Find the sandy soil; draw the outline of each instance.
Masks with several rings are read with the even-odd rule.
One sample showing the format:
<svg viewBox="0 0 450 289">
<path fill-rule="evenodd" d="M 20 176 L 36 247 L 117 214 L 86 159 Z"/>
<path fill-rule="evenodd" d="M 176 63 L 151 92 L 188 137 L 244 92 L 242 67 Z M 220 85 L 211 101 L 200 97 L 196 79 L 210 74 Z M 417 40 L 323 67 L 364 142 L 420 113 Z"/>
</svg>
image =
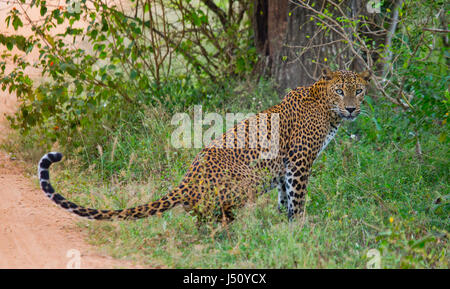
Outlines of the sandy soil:
<svg viewBox="0 0 450 289">
<path fill-rule="evenodd" d="M 0 151 L 0 268 L 72 268 L 78 265 L 82 268 L 136 268 L 139 267 L 126 260 L 118 260 L 98 253 L 94 247 L 89 245 L 85 242 L 86 236 L 76 224 L 79 218 L 71 215 L 54 205 L 32 181 L 24 176 L 24 171 L 20 161 L 12 161 L 6 153 Z M 79 251 L 80 259 L 76 259 Z"/>
<path fill-rule="evenodd" d="M 78 266 L 82 268 L 136 268 L 140 267 L 126 260 L 119 260 L 100 254 L 96 248 L 86 243 L 86 236 L 79 227 L 75 225 L 79 218 L 71 215 L 58 207 L 50 201 L 33 181 L 24 175 L 24 164 L 17 160 L 12 160 L 7 153 L 0 150 L 0 268 L 73 268 Z M 12 114 L 17 108 L 17 101 L 15 95 L 10 95 L 0 90 L 0 142 L 6 138 L 9 128 L 5 118 L 5 114 Z M 0 32 L 8 32 L 3 21 L 7 11 L 0 8 Z M 29 74 L 39 76 L 39 72 L 33 71 Z M 26 26 L 21 33 L 27 34 Z M 7 49 L 0 45 L 0 51 Z M 31 57 L 36 57 L 32 53 Z"/>
</svg>

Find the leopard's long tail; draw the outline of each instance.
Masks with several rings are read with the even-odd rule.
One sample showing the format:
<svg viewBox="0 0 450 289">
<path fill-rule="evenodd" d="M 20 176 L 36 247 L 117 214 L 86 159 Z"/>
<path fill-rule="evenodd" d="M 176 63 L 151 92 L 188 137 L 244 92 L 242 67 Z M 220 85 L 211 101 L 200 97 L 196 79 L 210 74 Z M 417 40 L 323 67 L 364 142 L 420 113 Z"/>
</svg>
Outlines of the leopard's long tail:
<svg viewBox="0 0 450 289">
<path fill-rule="evenodd" d="M 42 157 L 38 166 L 38 175 L 41 187 L 45 194 L 52 200 L 61 207 L 82 217 L 99 220 L 124 219 L 133 219 L 144 218 L 156 214 L 161 213 L 173 207 L 182 202 L 182 197 L 180 191 L 176 189 L 164 197 L 154 202 L 135 207 L 122 210 L 100 210 L 83 207 L 69 201 L 55 191 L 50 183 L 49 172 L 49 168 L 52 163 L 60 161 L 63 157 L 61 153 L 57 152 L 50 152 Z"/>
</svg>

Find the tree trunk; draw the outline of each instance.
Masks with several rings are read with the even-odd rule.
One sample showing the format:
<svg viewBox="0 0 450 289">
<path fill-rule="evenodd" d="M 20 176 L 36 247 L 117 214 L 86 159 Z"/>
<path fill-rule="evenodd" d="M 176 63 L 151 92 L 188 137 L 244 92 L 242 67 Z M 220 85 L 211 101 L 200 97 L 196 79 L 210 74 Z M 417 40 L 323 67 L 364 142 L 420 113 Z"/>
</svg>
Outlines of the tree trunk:
<svg viewBox="0 0 450 289">
<path fill-rule="evenodd" d="M 254 2 L 253 11 L 253 20 L 252 18 L 253 23 L 254 37 L 255 46 L 258 52 L 261 56 L 265 56 L 269 54 L 267 49 L 268 33 L 268 4 L 269 0 L 258 0 Z"/>
<path fill-rule="evenodd" d="M 343 40 L 342 36 L 331 29 L 322 29 L 312 11 L 300 6 L 303 2 L 299 1 L 277 0 L 258 0 L 254 10 L 254 16 L 259 22 L 254 26 L 255 36 L 255 44 L 261 57 L 260 63 L 256 66 L 259 73 L 272 77 L 280 93 L 298 86 L 309 85 L 316 81 L 320 77 L 322 69 L 332 63 L 332 69 L 344 69 L 361 70 L 362 67 Z M 331 18 L 336 19 L 335 15 L 342 16 L 341 11 L 350 19 L 358 19 L 358 15 L 367 14 L 365 1 L 355 0 L 333 1 L 339 5 L 339 9 L 327 0 L 314 0 L 308 2 L 315 10 L 333 14 Z M 349 29 L 346 33 L 352 42 L 352 33 Z"/>
<path fill-rule="evenodd" d="M 265 0 L 256 0 L 254 7 L 254 16 L 253 23 L 255 39 L 255 46 L 260 56 L 260 60 L 256 69 L 259 74 L 270 76 L 271 74 L 270 69 L 272 65 L 273 53 L 277 53 L 282 48 L 287 25 L 287 17 L 288 1 L 282 0 L 283 1 Z"/>
<path fill-rule="evenodd" d="M 282 46 L 277 50 L 273 50 L 270 55 L 272 60 L 271 73 L 279 90 L 281 91 L 294 88 L 298 86 L 311 84 L 317 76 L 317 65 L 312 62 L 319 58 L 314 56 L 311 51 L 303 49 L 302 46 L 306 46 L 311 42 L 311 38 L 317 30 L 315 23 L 309 20 L 310 16 L 307 10 L 303 9 L 299 9 L 297 5 L 289 3 L 287 9 L 287 23 Z M 321 53 L 320 48 L 316 50 L 319 57 Z"/>
</svg>

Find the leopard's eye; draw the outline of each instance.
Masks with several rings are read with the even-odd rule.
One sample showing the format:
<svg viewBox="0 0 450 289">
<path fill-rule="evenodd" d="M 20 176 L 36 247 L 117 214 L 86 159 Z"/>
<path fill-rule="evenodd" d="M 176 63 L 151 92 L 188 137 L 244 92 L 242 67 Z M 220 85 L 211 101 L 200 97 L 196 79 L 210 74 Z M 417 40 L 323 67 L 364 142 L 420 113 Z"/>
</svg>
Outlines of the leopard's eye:
<svg viewBox="0 0 450 289">
<path fill-rule="evenodd" d="M 363 90 L 362 89 L 358 89 L 357 91 L 356 89 L 356 93 L 357 95 L 360 94 Z"/>
<path fill-rule="evenodd" d="M 337 94 L 342 95 L 343 95 L 343 90 L 341 89 L 337 89 L 336 92 Z"/>
</svg>

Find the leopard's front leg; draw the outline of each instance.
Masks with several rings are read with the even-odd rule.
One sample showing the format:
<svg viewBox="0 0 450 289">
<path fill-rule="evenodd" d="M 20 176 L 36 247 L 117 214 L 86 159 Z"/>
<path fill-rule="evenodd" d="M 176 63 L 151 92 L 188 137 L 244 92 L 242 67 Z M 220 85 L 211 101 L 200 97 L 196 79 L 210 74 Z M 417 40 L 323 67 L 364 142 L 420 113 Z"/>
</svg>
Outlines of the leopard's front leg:
<svg viewBox="0 0 450 289">
<path fill-rule="evenodd" d="M 277 182 L 278 198 L 278 209 L 280 213 L 285 209 L 287 208 L 287 202 L 286 185 L 285 176 L 281 176 L 283 177 L 280 177 L 278 183 Z"/>
<path fill-rule="evenodd" d="M 300 151 L 296 151 L 295 153 L 291 152 L 289 157 L 285 163 L 286 167 L 285 182 L 287 200 L 288 218 L 290 222 L 296 217 L 301 216 L 304 211 L 305 202 L 307 190 L 307 186 L 311 164 L 306 154 Z"/>
</svg>

